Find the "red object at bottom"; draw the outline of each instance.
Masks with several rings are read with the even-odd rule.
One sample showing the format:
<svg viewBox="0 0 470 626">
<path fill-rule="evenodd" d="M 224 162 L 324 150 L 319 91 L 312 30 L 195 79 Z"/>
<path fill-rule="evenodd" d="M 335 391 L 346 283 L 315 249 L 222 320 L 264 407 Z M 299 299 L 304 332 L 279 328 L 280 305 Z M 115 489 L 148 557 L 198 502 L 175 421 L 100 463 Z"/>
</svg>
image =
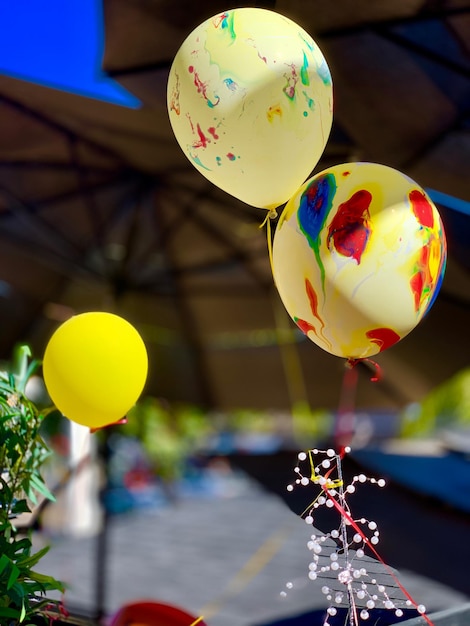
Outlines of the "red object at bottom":
<svg viewBox="0 0 470 626">
<path fill-rule="evenodd" d="M 109 626 L 192 626 L 193 624 L 199 626 L 207 626 L 203 620 L 193 616 L 183 610 L 173 606 L 152 601 L 137 601 L 123 606 L 111 619 Z"/>
</svg>

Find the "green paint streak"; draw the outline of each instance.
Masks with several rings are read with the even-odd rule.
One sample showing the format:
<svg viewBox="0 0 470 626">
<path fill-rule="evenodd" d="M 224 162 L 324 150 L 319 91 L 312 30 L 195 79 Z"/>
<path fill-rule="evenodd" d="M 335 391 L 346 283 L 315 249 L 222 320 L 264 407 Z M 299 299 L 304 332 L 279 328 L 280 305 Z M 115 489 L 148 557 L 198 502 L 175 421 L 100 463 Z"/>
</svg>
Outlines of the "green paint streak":
<svg viewBox="0 0 470 626">
<path fill-rule="evenodd" d="M 314 99 L 309 97 L 306 91 L 301 92 L 304 96 L 305 97 L 308 108 L 313 111 L 315 108 L 315 103 Z"/>
<path fill-rule="evenodd" d="M 312 53 L 314 50 L 314 45 L 313 40 L 306 39 L 302 34 L 302 33 L 298 32 L 299 36 L 305 44 L 309 49 Z"/>
<path fill-rule="evenodd" d="M 236 35 L 234 23 L 234 12 L 230 11 L 226 12 L 225 16 L 222 22 L 222 28 L 228 32 L 233 42 L 236 38 Z"/>
<path fill-rule="evenodd" d="M 303 52 L 303 64 L 300 70 L 300 75 L 302 84 L 306 86 L 310 86 L 310 80 L 308 72 L 308 63 L 307 56 L 305 52 Z"/>
<path fill-rule="evenodd" d="M 211 168 L 209 168 L 202 163 L 199 157 L 194 155 L 189 152 L 189 155 L 193 162 L 204 169 L 208 171 L 212 171 Z"/>
</svg>

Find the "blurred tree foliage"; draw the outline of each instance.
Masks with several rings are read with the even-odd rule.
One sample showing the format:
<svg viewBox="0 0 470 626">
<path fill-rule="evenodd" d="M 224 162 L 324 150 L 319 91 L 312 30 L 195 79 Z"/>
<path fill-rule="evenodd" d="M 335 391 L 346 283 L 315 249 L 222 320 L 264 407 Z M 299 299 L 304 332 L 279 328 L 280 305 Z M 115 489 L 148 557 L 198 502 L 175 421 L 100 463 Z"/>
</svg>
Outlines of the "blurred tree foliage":
<svg viewBox="0 0 470 626">
<path fill-rule="evenodd" d="M 470 367 L 463 370 L 435 389 L 419 403 L 415 403 L 405 408 L 401 415 L 401 434 L 406 437 L 417 437 L 431 434 L 443 427 L 458 427 L 470 425 Z"/>
</svg>

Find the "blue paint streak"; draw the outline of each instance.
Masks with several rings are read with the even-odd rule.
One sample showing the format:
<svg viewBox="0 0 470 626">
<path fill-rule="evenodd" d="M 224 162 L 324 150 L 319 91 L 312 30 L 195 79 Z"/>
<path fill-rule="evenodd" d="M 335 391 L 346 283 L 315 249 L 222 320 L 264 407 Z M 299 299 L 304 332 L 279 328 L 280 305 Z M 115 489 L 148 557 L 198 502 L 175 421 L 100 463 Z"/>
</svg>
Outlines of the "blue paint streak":
<svg viewBox="0 0 470 626">
<path fill-rule="evenodd" d="M 103 72 L 102 63 L 104 52 L 104 22 L 102 0 L 15 0 L 0 3 L 0 73 L 14 78 L 31 82 L 47 87 L 130 108 L 139 108 L 142 102 Z"/>
<path fill-rule="evenodd" d="M 332 199 L 336 191 L 336 183 L 333 174 L 326 174 L 313 181 L 305 190 L 300 199 L 298 212 L 297 214 L 300 227 L 307 238 L 311 247 L 317 249 L 319 235 L 324 225 L 326 217 L 331 207 Z"/>
</svg>

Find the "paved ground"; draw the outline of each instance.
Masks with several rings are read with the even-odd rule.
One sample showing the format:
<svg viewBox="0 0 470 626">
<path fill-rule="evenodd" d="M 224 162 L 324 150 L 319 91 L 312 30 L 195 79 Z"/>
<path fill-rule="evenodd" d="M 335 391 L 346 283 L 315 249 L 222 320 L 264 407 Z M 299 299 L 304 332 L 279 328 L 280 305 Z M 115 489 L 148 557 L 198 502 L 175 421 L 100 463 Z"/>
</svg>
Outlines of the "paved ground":
<svg viewBox="0 0 470 626">
<path fill-rule="evenodd" d="M 107 612 L 112 613 L 125 602 L 141 598 L 152 598 L 180 606 L 196 616 L 204 613 L 210 626 L 252 626 L 271 623 L 279 619 L 326 606 L 320 584 L 307 577 L 311 554 L 306 545 L 312 529 L 290 511 L 278 496 L 269 494 L 246 478 L 232 476 L 229 487 L 209 496 L 184 495 L 177 504 L 155 506 L 111 517 L 108 536 L 109 546 L 105 580 L 105 604 Z M 97 541 L 95 535 L 76 537 L 57 534 L 46 540 L 53 543 L 51 550 L 41 563 L 41 570 L 56 576 L 69 583 L 70 587 L 66 594 L 66 603 L 92 610 L 96 607 L 96 559 Z M 400 580 L 413 597 L 433 612 L 468 602 L 470 597 L 407 571 L 400 573 Z"/>
</svg>

